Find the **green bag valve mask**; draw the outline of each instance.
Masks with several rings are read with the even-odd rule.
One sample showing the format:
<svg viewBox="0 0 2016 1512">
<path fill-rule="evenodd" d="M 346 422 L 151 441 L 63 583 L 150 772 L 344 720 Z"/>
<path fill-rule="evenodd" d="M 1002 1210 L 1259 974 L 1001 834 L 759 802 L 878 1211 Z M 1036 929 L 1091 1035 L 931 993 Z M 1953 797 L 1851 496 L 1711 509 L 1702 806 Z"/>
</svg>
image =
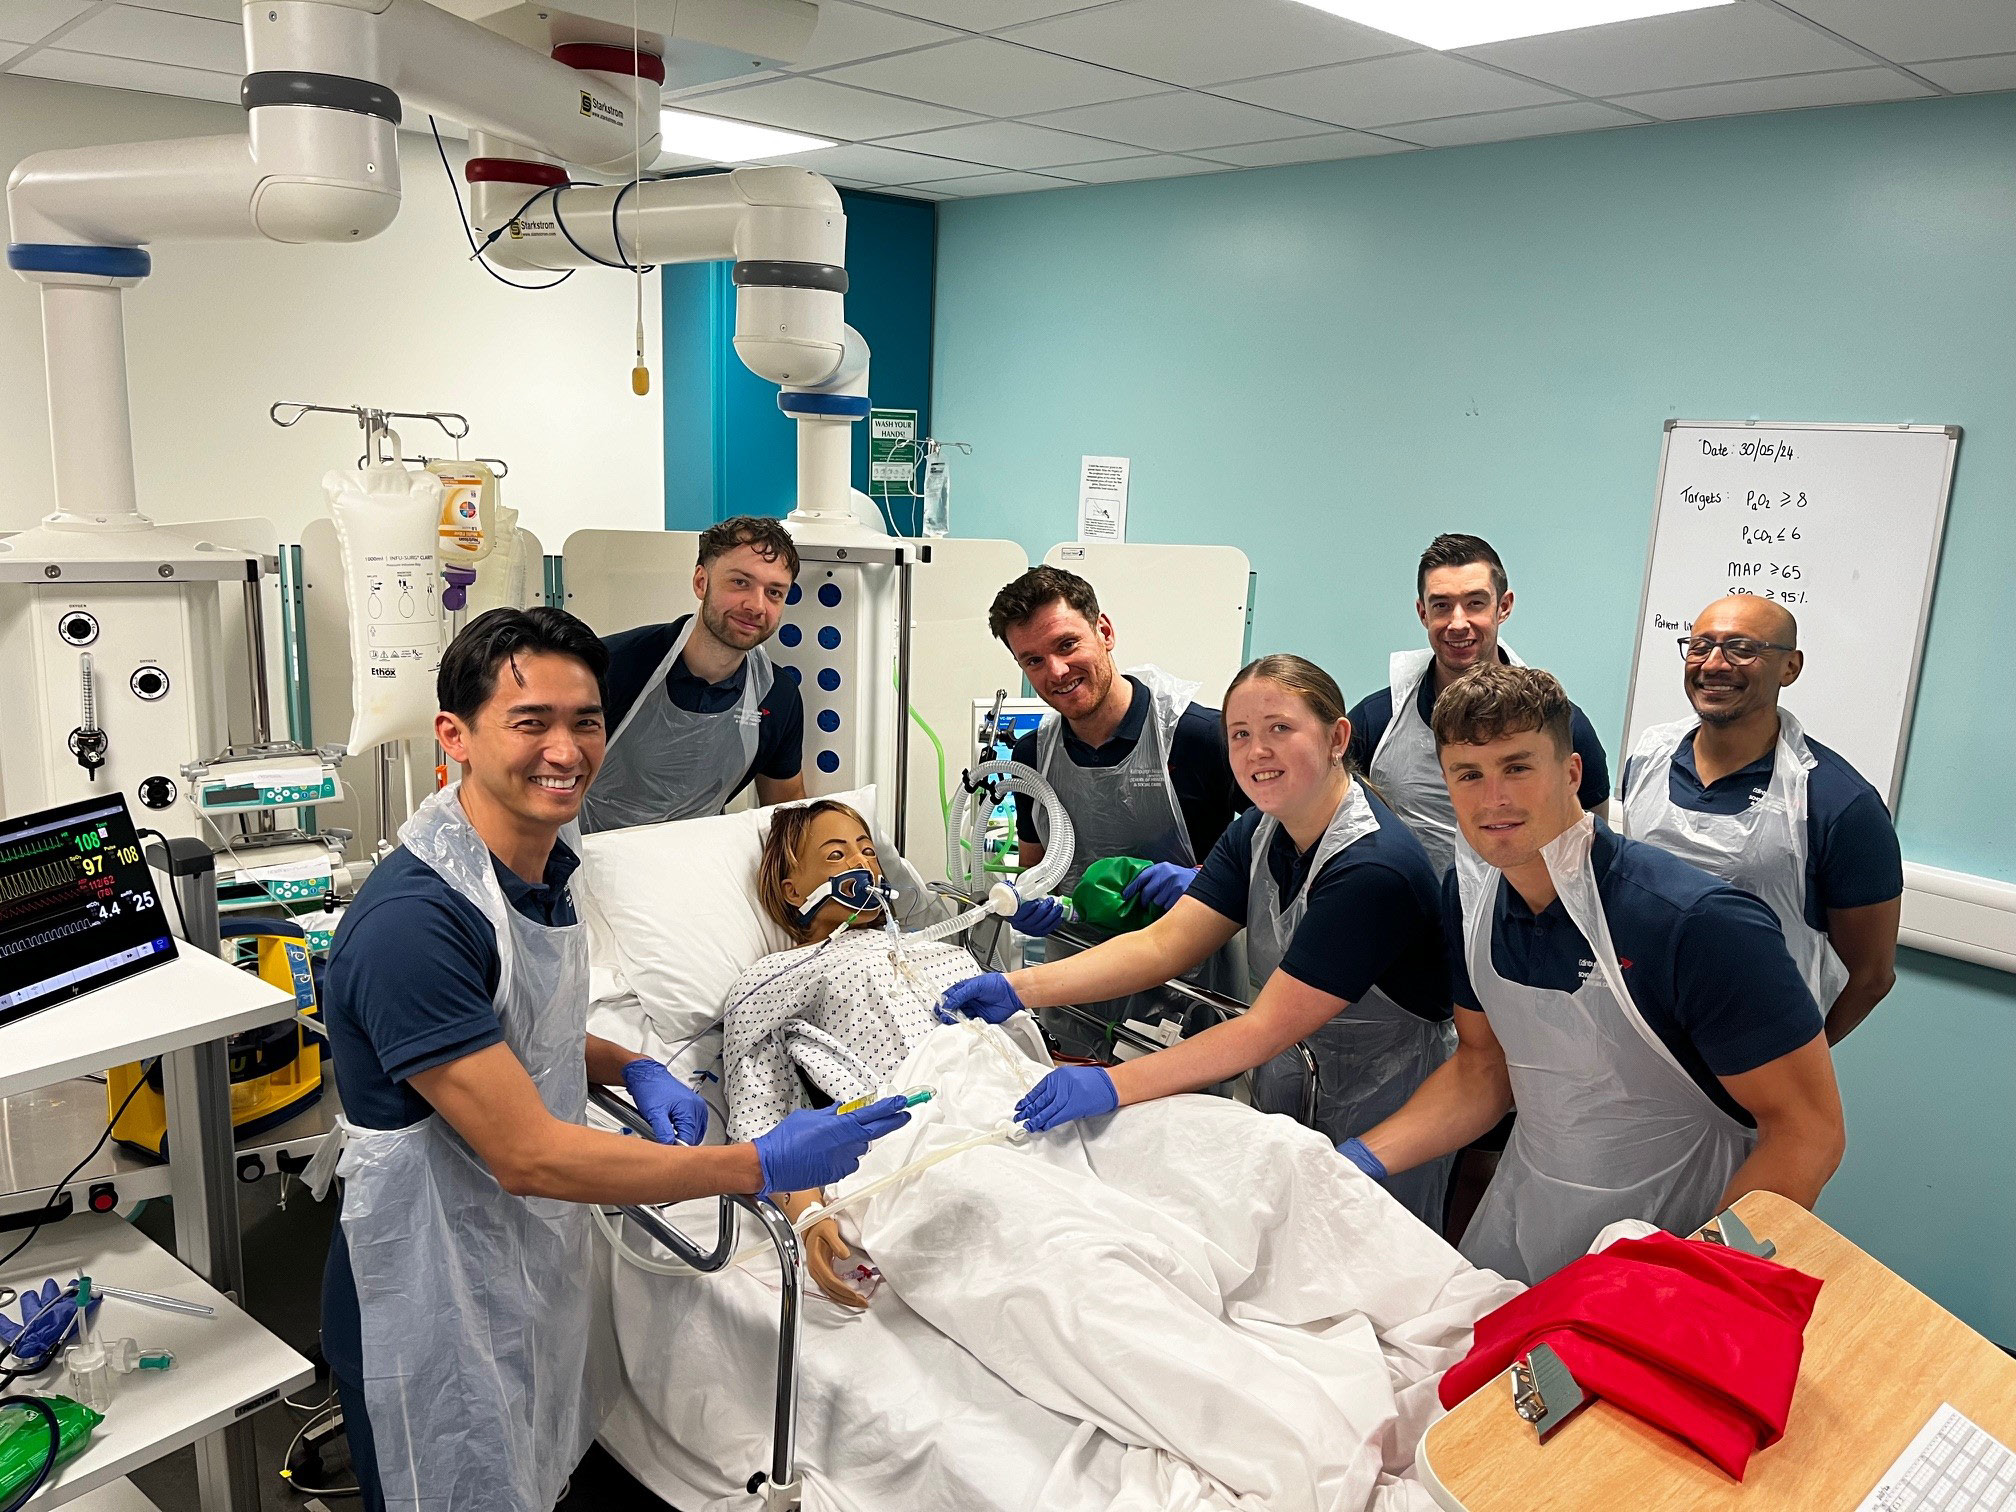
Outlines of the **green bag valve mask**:
<svg viewBox="0 0 2016 1512">
<path fill-rule="evenodd" d="M 1160 916 L 1160 911 L 1143 901 L 1123 898 L 1123 889 L 1153 863 L 1136 857 L 1107 857 L 1090 863 L 1070 897 L 1079 918 L 1108 933 L 1125 933 L 1139 930 Z"/>
</svg>

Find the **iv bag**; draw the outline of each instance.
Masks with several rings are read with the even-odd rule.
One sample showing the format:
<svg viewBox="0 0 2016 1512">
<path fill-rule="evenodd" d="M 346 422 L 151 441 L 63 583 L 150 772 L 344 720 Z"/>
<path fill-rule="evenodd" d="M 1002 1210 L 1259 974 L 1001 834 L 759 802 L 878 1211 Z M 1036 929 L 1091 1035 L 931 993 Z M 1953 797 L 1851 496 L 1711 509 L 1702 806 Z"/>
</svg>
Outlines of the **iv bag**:
<svg viewBox="0 0 2016 1512">
<path fill-rule="evenodd" d="M 427 471 L 441 479 L 442 489 L 438 542 L 439 557 L 444 567 L 471 567 L 488 557 L 494 545 L 498 487 L 495 473 L 483 463 L 434 459 L 427 464 Z"/>
<path fill-rule="evenodd" d="M 518 529 L 518 511 L 500 503 L 496 507 L 491 549 L 477 570 L 474 584 L 469 588 L 467 608 L 471 618 L 490 609 L 501 607 L 522 608 L 527 606 L 527 566 L 524 533 Z"/>
<path fill-rule="evenodd" d="M 331 470 L 323 480 L 339 542 L 347 608 L 352 676 L 352 722 L 345 748 L 354 755 L 393 740 L 431 738 L 438 705 L 435 682 L 442 649 L 442 618 L 437 547 L 442 485 L 434 475 L 395 464 L 354 470 Z"/>
</svg>

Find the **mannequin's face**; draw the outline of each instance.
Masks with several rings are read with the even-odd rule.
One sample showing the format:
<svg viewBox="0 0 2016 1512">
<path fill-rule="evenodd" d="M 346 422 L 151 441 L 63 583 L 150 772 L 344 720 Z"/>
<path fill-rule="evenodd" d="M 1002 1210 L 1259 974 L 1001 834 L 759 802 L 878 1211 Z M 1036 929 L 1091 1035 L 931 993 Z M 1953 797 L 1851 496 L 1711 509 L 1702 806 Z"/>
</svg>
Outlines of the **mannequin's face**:
<svg viewBox="0 0 2016 1512">
<path fill-rule="evenodd" d="M 872 838 L 865 825 L 849 812 L 828 810 L 815 817 L 800 845 L 794 867 L 784 880 L 784 895 L 797 908 L 825 881 L 851 869 L 867 869 L 879 883 L 883 875 Z M 847 918 L 880 919 L 880 906 L 859 912 L 836 898 L 828 898 L 809 922 L 817 925 L 836 924 Z"/>
</svg>

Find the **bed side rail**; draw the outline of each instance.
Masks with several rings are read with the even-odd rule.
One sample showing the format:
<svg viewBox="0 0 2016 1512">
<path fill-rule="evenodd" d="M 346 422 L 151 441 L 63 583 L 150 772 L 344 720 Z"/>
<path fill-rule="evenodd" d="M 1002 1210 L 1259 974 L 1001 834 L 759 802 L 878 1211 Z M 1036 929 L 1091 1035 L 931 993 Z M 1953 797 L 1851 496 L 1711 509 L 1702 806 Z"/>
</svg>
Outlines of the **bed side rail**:
<svg viewBox="0 0 2016 1512">
<path fill-rule="evenodd" d="M 762 1224 L 778 1255 L 781 1285 L 772 1448 L 769 1469 L 755 1473 L 746 1486 L 751 1494 L 762 1496 L 765 1509 L 797 1508 L 801 1491 L 794 1460 L 798 1400 L 797 1363 L 801 1337 L 801 1253 L 797 1234 L 781 1210 L 767 1198 L 725 1193 L 718 1201 L 716 1237 L 711 1249 L 690 1237 L 650 1207 L 622 1206 L 619 1212 L 685 1264 L 705 1274 L 724 1269 L 732 1258 L 736 1236 L 735 1209 L 745 1209 Z M 631 1132 L 652 1139 L 649 1123 L 631 1102 L 607 1088 L 590 1087 L 592 1103 Z"/>
</svg>

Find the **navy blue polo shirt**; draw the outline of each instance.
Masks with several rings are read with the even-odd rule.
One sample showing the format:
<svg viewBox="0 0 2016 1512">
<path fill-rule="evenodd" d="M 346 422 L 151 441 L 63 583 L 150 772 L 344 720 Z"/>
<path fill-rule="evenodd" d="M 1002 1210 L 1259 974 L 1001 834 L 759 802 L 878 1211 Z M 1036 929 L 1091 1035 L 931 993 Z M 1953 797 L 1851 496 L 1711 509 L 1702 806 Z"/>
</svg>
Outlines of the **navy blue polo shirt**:
<svg viewBox="0 0 2016 1512">
<path fill-rule="evenodd" d="M 667 624 L 645 626 L 602 638 L 611 658 L 604 681 L 605 721 L 612 736 L 692 617 L 687 614 Z M 804 723 L 802 696 L 792 670 L 776 665 L 771 687 L 761 703 L 757 753 L 729 799 L 758 776 L 784 781 L 801 773 Z M 724 680 L 712 684 L 687 671 L 683 655 L 665 676 L 665 688 L 674 705 L 686 712 L 708 714 L 731 712 L 740 703 L 748 671 L 747 659 Z"/>
<path fill-rule="evenodd" d="M 1364 794 L 1380 826 L 1328 860 L 1310 888 L 1307 910 L 1290 941 L 1280 969 L 1305 985 L 1355 1003 L 1375 984 L 1407 1012 L 1436 1023 L 1453 1016 L 1441 939 L 1441 903 L 1436 869 L 1414 833 L 1367 787 Z M 1207 858 L 1186 895 L 1243 926 L 1247 923 L 1254 833 L 1264 815 L 1251 808 L 1232 823 Z M 1299 852 L 1286 828 L 1277 828 L 1266 860 L 1284 904 L 1302 887 L 1315 851 Z"/>
<path fill-rule="evenodd" d="M 1573 750 L 1582 757 L 1583 768 L 1578 797 L 1584 809 L 1596 809 L 1610 797 L 1610 779 L 1606 752 L 1590 721 L 1577 706 L 1571 705 L 1571 741 Z M 1354 769 L 1365 774 L 1392 718 L 1392 691 L 1390 685 L 1374 691 L 1347 713 L 1352 729 L 1348 750 Z M 1436 694 L 1432 669 L 1421 679 L 1415 698 L 1422 723 L 1429 723 Z M 1501 663 L 1508 661 L 1501 648 L 1499 655 Z"/>
<path fill-rule="evenodd" d="M 1648 1024 L 1708 1096 L 1747 1127 L 1755 1121 L 1723 1088 L 1718 1078 L 1750 1072 L 1807 1044 L 1822 1032 L 1822 1016 L 1789 953 L 1777 918 L 1763 902 L 1654 846 L 1619 837 L 1598 818 L 1590 859 L 1624 984 Z M 1537 916 L 1501 876 L 1493 908 L 1492 964 L 1501 978 L 1527 986 L 1572 992 L 1595 970 L 1592 949 L 1558 898 Z M 1484 1011 L 1468 975 L 1456 870 L 1443 879 L 1444 929 L 1455 1002 L 1472 1010 Z"/>
<path fill-rule="evenodd" d="M 1219 710 L 1191 702 L 1180 716 L 1171 742 L 1168 770 L 1195 857 L 1207 857 L 1236 815 L 1251 805 L 1230 770 L 1225 734 Z M 1097 748 L 1080 741 L 1065 723 L 1060 744 L 1065 755 L 1078 768 L 1116 767 L 1130 756 L 1144 733 L 1154 700 L 1140 678 L 1126 677 L 1135 693 L 1115 735 Z M 1020 793 L 1014 795 L 1019 840 L 1040 843 L 1033 802 Z M 1016 741 L 1011 758 L 1033 767 L 1039 765 L 1035 731 Z"/>
<path fill-rule="evenodd" d="M 1842 756 L 1809 736 L 1806 742 L 1817 763 L 1807 776 L 1808 820 L 1804 915 L 1809 927 L 1825 932 L 1828 910 L 1869 906 L 1899 898 L 1903 889 L 1901 853 L 1893 823 L 1880 795 Z M 1682 741 L 1668 765 L 1667 792 L 1674 805 L 1691 811 L 1727 815 L 1744 813 L 1769 790 L 1775 759 L 1775 746 L 1757 761 L 1706 786 L 1700 781 L 1691 737 Z M 1627 760 L 1620 794 L 1629 795 L 1640 776 L 1640 761 Z"/>
<path fill-rule="evenodd" d="M 355 1125 L 378 1129 L 404 1128 L 429 1116 L 432 1106 L 407 1083 L 413 1075 L 504 1042 L 493 1000 L 502 967 L 493 927 L 480 910 L 402 845 L 374 868 L 344 916 L 333 941 L 323 982 L 323 1006 L 344 1114 Z M 323 1282 L 323 1350 L 333 1370 L 356 1385 L 362 1381 L 361 1332 L 354 1280 L 340 1220 L 332 1235 Z M 577 922 L 567 883 L 580 862 L 571 849 L 556 841 L 542 884 L 527 883 L 492 856 L 494 870 L 508 904 L 527 919 L 555 928 Z"/>
</svg>

